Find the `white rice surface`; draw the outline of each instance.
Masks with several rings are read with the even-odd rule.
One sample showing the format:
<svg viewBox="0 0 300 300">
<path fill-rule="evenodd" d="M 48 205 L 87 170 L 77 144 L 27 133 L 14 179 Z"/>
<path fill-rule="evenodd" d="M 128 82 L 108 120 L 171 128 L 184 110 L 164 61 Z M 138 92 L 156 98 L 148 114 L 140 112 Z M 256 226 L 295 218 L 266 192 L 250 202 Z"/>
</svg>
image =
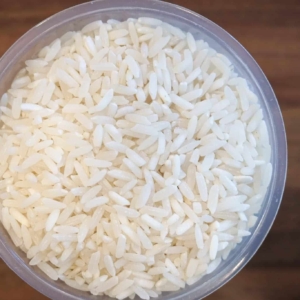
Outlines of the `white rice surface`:
<svg viewBox="0 0 300 300">
<path fill-rule="evenodd" d="M 0 210 L 0 219 L 16 246 L 26 252 L 31 265 L 36 265 L 53 280 L 62 280 L 71 287 L 98 295 L 104 294 L 120 299 L 137 295 L 144 300 L 157 296 L 163 291 L 174 291 L 197 282 L 203 275 L 212 273 L 244 237 L 250 235 L 272 176 L 271 153 L 267 128 L 258 99 L 250 90 L 247 81 L 236 74 L 228 58 L 212 49 L 207 43 L 160 20 L 146 17 L 122 22 L 110 20 L 106 23 L 99 21 L 88 24 L 79 32 L 70 32 L 41 50 L 37 57 L 28 60 L 0 101 Z"/>
</svg>

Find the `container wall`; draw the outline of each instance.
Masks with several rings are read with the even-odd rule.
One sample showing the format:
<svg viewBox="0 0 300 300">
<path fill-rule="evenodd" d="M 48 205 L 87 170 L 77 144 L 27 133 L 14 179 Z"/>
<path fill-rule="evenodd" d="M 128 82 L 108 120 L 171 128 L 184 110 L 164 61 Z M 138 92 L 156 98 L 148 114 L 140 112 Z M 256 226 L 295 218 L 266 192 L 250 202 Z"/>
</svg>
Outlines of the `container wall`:
<svg viewBox="0 0 300 300">
<path fill-rule="evenodd" d="M 274 176 L 259 216 L 260 220 L 252 230 L 254 234 L 246 239 L 232 252 L 227 260 L 223 262 L 215 272 L 206 276 L 194 285 L 178 292 L 165 294 L 160 299 L 199 299 L 209 294 L 225 283 L 243 267 L 256 251 L 267 233 L 276 215 L 282 195 L 285 180 L 286 168 L 286 148 L 285 133 L 281 115 L 276 98 L 269 84 L 264 75 L 253 59 L 243 47 L 226 32 L 208 20 L 187 10 L 164 2 L 147 0 L 142 1 L 138 0 L 104 0 L 81 5 L 50 18 L 30 31 L 17 42 L 0 61 L 0 96 L 7 89 L 18 70 L 24 67 L 23 61 L 35 55 L 40 49 L 68 31 L 78 30 L 88 23 L 98 19 L 104 21 L 111 19 L 125 20 L 130 17 L 137 18 L 141 16 L 146 16 L 158 18 L 192 33 L 198 39 L 203 39 L 219 52 L 227 56 L 232 62 L 237 73 L 248 80 L 252 89 L 257 95 L 260 100 L 268 127 L 272 149 L 272 162 L 274 169 Z M 28 261 L 25 255 L 13 245 L 4 228 L 1 225 L 0 234 L 1 256 L 9 266 L 21 277 L 32 286 L 52 299 L 97 299 L 95 297 L 83 292 L 76 291 L 60 282 L 53 282 L 36 268 L 28 267 Z M 109 299 L 107 296 L 100 299 Z"/>
</svg>

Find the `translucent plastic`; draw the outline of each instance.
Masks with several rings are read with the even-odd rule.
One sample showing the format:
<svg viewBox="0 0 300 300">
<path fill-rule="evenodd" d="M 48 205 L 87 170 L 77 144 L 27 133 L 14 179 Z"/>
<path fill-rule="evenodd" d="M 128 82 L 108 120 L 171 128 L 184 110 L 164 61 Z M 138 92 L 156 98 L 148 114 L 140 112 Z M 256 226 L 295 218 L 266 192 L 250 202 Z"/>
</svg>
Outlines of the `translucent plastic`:
<svg viewBox="0 0 300 300">
<path fill-rule="evenodd" d="M 35 55 L 39 49 L 48 44 L 68 31 L 80 29 L 88 23 L 98 19 L 105 21 L 109 19 L 125 20 L 130 17 L 136 18 L 143 16 L 158 18 L 173 25 L 189 31 L 199 38 L 203 39 L 219 52 L 227 56 L 234 65 L 237 73 L 248 80 L 252 89 L 260 100 L 269 132 L 272 151 L 271 161 L 273 165 L 273 174 L 271 183 L 261 210 L 258 216 L 258 222 L 252 230 L 252 235 L 246 238 L 232 251 L 227 260 L 222 262 L 215 272 L 205 276 L 195 284 L 177 292 L 163 294 L 159 299 L 184 299 L 189 300 L 203 298 L 219 288 L 240 271 L 255 253 L 265 238 L 276 216 L 281 201 L 285 183 L 287 162 L 286 136 L 279 106 L 271 86 L 260 68 L 248 52 L 231 36 L 220 27 L 203 17 L 187 9 L 165 2 L 149 0 L 105 0 L 86 3 L 63 11 L 44 21 L 29 31 L 16 42 L 4 55 L 0 61 L 0 95 L 9 88 L 11 81 L 23 64 L 24 60 Z M 110 299 L 107 297 L 95 297 L 85 292 L 78 291 L 59 281 L 54 282 L 38 269 L 28 265 L 28 260 L 23 252 L 15 247 L 1 224 L 0 231 L 0 253 L 2 258 L 11 269 L 25 281 L 37 290 L 52 299 L 58 300 L 93 299 Z"/>
</svg>

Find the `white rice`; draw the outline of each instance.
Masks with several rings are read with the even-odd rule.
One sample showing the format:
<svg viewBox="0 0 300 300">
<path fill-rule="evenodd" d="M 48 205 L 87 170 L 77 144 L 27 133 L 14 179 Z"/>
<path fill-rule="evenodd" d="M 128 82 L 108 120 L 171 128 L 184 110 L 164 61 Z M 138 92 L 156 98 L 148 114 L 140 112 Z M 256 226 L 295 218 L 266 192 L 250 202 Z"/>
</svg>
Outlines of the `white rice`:
<svg viewBox="0 0 300 300">
<path fill-rule="evenodd" d="M 2 159 L 0 163 L 0 185 L 1 221 L 15 244 L 27 253 L 30 265 L 36 265 L 53 280 L 61 280 L 71 287 L 97 295 L 106 295 L 120 299 L 137 295 L 142 299 L 159 296 L 163 291 L 174 291 L 197 282 L 203 275 L 213 273 L 234 247 L 250 234 L 273 174 L 268 132 L 263 113 L 256 96 L 250 90 L 246 81 L 236 74 L 228 58 L 212 49 L 203 41 L 197 41 L 192 34 L 153 18 L 144 17 L 120 22 L 116 20 L 96 21 L 86 25 L 80 32 L 69 32 L 41 50 L 38 57 L 26 61 L 24 67 L 0 101 L 2 128 L 0 135 Z"/>
</svg>

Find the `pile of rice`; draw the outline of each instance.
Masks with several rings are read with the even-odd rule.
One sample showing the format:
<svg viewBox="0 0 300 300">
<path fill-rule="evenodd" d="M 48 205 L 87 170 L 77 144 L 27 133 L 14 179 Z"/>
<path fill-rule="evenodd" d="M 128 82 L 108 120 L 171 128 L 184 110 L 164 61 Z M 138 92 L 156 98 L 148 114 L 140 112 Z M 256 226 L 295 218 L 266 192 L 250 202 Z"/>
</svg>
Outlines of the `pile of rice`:
<svg viewBox="0 0 300 300">
<path fill-rule="evenodd" d="M 114 20 L 93 22 L 78 32 L 69 32 L 42 49 L 36 58 L 25 62 L 26 66 L 20 71 L 7 92 L 1 97 L 0 134 L 0 197 L 1 221 L 16 246 L 26 252 L 30 266 L 37 266 L 53 280 L 61 280 L 71 287 L 98 295 L 104 294 L 120 299 L 137 295 L 143 299 L 157 297 L 163 291 L 174 291 L 197 282 L 203 275 L 212 273 L 242 239 L 250 234 L 249 228 L 254 226 L 272 175 L 271 154 L 267 129 L 258 99 L 248 86 L 247 81 L 236 74 L 229 59 L 209 47 L 205 41 L 194 39 L 193 35 L 156 19 L 140 18 L 121 22 Z"/>
</svg>

